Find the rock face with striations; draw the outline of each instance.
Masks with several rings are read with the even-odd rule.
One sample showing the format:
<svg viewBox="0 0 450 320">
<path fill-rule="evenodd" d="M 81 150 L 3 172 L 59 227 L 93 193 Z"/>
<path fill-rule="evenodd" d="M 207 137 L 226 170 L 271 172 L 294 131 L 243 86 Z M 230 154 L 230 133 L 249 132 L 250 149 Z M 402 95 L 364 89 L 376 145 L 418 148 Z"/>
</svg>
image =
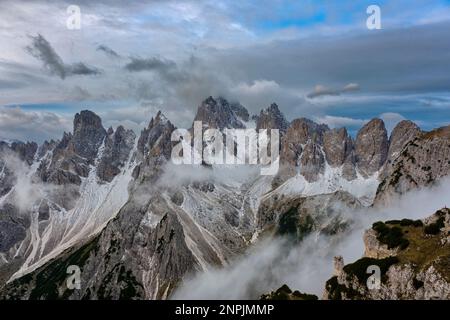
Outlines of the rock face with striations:
<svg viewBox="0 0 450 320">
<path fill-rule="evenodd" d="M 421 130 L 416 124 L 411 121 L 407 120 L 403 120 L 396 125 L 391 134 L 389 141 L 389 148 L 387 160 L 385 166 L 380 174 L 380 178 L 383 179 L 392 173 L 393 164 L 397 157 L 399 157 L 404 147 L 410 142 L 421 135 Z"/>
<path fill-rule="evenodd" d="M 64 133 L 63 137 L 53 150 L 49 158 L 44 158 L 38 170 L 39 175 L 43 181 L 59 185 L 65 185 L 69 184 L 80 185 L 82 177 L 87 177 L 90 170 L 89 166 L 94 164 L 94 159 L 96 158 L 99 148 L 104 141 L 107 134 L 106 130 L 103 128 L 100 117 L 93 112 L 85 110 L 75 115 L 74 121 L 73 134 L 69 133 Z"/>
<path fill-rule="evenodd" d="M 136 137 L 132 130 L 125 130 L 123 126 L 119 126 L 114 133 L 111 127 L 105 140 L 105 144 L 102 156 L 97 167 L 97 174 L 99 178 L 105 181 L 111 182 L 114 177 L 121 172 L 121 168 L 124 166 L 130 155 L 130 153 L 133 148 Z"/>
<path fill-rule="evenodd" d="M 175 129 L 174 125 L 159 111 L 156 116 L 152 118 L 147 128 L 142 131 L 137 144 L 137 159 L 141 163 L 134 169 L 133 176 L 137 181 L 142 182 L 145 180 L 155 181 L 161 173 L 162 166 L 170 159 L 172 147 L 171 136 L 172 133 Z"/>
<path fill-rule="evenodd" d="M 375 200 L 375 205 L 388 205 L 395 197 L 415 188 L 430 185 L 437 182 L 441 178 L 450 174 L 450 126 L 446 126 L 426 133 L 419 134 L 403 148 L 399 156 L 394 159 L 387 176 L 381 182 L 378 188 Z"/>
<path fill-rule="evenodd" d="M 297 167 L 300 167 L 301 172 L 308 181 L 316 181 L 318 174 L 323 173 L 325 166 L 325 160 L 321 146 L 323 142 L 324 133 L 330 129 L 325 125 L 319 125 L 309 119 L 301 118 L 293 120 L 283 136 L 281 142 L 280 160 L 281 170 L 277 178 L 285 179 L 293 176 L 298 172 Z"/>
<path fill-rule="evenodd" d="M 70 144 L 76 154 L 87 159 L 92 160 L 97 154 L 98 149 L 106 136 L 106 131 L 103 127 L 100 117 L 91 111 L 85 110 L 76 114 L 74 120 L 73 138 L 71 140 Z"/>
<path fill-rule="evenodd" d="M 389 146 L 387 134 L 384 123 L 381 119 L 373 119 L 368 123 L 358 132 L 355 143 L 355 147 L 358 170 L 365 177 L 370 176 L 376 172 L 382 167 L 386 160 Z"/>
<path fill-rule="evenodd" d="M 324 150 L 327 162 L 332 167 L 338 167 L 343 166 L 343 176 L 348 180 L 352 180 L 356 178 L 355 165 L 355 158 L 353 142 L 352 138 L 348 134 L 346 128 L 341 128 L 339 129 L 334 129 L 324 132 L 323 145 Z"/>
</svg>

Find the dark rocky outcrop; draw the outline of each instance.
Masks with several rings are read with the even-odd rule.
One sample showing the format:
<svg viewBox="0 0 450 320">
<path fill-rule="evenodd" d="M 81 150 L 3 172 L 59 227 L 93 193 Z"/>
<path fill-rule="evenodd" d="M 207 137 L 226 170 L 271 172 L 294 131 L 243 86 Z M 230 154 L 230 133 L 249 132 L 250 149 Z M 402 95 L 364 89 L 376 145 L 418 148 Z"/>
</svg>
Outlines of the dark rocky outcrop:
<svg viewBox="0 0 450 320">
<path fill-rule="evenodd" d="M 119 126 L 115 132 L 110 130 L 105 140 L 105 145 L 102 156 L 97 167 L 97 174 L 100 179 L 110 182 L 116 175 L 120 173 L 122 168 L 128 159 L 133 148 L 136 136 L 132 130 L 125 130 L 123 126 Z"/>
<path fill-rule="evenodd" d="M 241 104 L 231 104 L 225 99 L 220 97 L 216 99 L 210 96 L 210 97 L 203 101 L 199 107 L 195 116 L 194 121 L 201 121 L 205 127 L 218 129 L 222 130 L 226 128 L 246 128 L 239 118 L 244 120 L 249 118 L 248 112 Z"/>
<path fill-rule="evenodd" d="M 277 104 L 273 103 L 268 107 L 260 112 L 259 116 L 256 117 L 256 130 L 265 129 L 280 129 L 280 135 L 283 135 L 286 131 L 289 125 L 288 121 L 286 119 L 279 109 Z"/>
</svg>

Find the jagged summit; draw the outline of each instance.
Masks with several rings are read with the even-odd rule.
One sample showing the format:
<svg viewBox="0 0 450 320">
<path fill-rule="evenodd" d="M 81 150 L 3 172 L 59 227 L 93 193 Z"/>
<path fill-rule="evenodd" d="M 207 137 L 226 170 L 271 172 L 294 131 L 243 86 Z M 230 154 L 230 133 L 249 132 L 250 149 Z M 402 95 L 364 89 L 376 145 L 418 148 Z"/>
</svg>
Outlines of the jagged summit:
<svg viewBox="0 0 450 320">
<path fill-rule="evenodd" d="M 236 116 L 245 122 L 248 122 L 250 119 L 250 115 L 248 111 L 243 105 L 238 102 L 231 102 L 230 105 L 231 109 L 235 114 Z"/>
<path fill-rule="evenodd" d="M 216 128 L 222 130 L 225 128 L 245 128 L 244 121 L 248 120 L 249 116 L 248 111 L 241 105 L 236 103 L 230 104 L 228 101 L 221 97 L 215 99 L 210 96 L 199 105 L 194 121 L 201 121 L 203 125 L 212 128 Z"/>
<path fill-rule="evenodd" d="M 387 159 L 389 144 L 387 133 L 383 120 L 376 118 L 370 121 L 360 129 L 357 135 L 355 143 L 355 148 L 358 166 L 358 168 L 361 174 L 366 177 L 371 175 L 378 171 L 383 165 Z"/>
<path fill-rule="evenodd" d="M 98 149 L 98 148 L 107 134 L 107 133 L 102 124 L 101 118 L 93 112 L 88 110 L 84 110 L 75 115 L 73 129 L 73 137 L 71 141 L 74 151 L 81 156 L 90 159 L 94 158 Z"/>
<path fill-rule="evenodd" d="M 270 106 L 260 112 L 259 116 L 257 116 L 256 126 L 257 130 L 262 129 L 279 129 L 282 135 L 285 133 L 289 125 L 289 123 L 285 117 L 279 109 L 277 103 L 272 103 Z"/>
</svg>

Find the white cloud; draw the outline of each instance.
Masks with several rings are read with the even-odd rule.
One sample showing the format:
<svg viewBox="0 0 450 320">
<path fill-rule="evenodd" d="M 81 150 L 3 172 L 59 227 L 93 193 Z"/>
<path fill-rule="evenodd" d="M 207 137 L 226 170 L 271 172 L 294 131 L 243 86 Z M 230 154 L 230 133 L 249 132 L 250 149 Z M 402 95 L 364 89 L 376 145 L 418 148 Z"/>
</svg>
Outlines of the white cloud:
<svg viewBox="0 0 450 320">
<path fill-rule="evenodd" d="M 318 123 L 327 125 L 331 128 L 352 127 L 360 127 L 362 126 L 370 120 L 362 119 L 356 119 L 348 117 L 344 117 L 336 116 L 324 115 L 326 116 L 321 116 L 315 117 L 312 119 Z"/>
<path fill-rule="evenodd" d="M 379 116 L 384 122 L 385 124 L 385 126 L 389 134 L 391 133 L 394 128 L 400 121 L 405 120 L 405 117 L 398 113 L 388 112 L 389 113 L 384 113 Z"/>
<path fill-rule="evenodd" d="M 16 107 L 0 107 L 0 140 L 15 139 L 26 141 L 32 139 L 37 142 L 41 142 L 47 139 L 58 139 L 64 131 L 71 131 L 72 121 L 54 113 L 39 111 L 25 111 L 18 106 Z"/>
<path fill-rule="evenodd" d="M 280 85 L 276 82 L 272 80 L 255 80 L 252 84 L 244 83 L 240 83 L 233 91 L 238 94 L 241 95 L 258 95 L 263 94 L 269 92 L 276 92 L 280 89 Z"/>
</svg>

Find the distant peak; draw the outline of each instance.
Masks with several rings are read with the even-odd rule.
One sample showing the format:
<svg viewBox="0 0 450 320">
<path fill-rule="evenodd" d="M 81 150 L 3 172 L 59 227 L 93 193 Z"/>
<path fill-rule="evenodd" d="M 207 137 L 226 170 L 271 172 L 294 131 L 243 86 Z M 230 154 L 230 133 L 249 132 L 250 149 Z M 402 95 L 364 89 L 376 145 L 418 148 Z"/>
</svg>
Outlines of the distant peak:
<svg viewBox="0 0 450 320">
<path fill-rule="evenodd" d="M 168 120 L 168 118 L 162 113 L 163 112 L 159 110 L 157 113 L 155 120 L 158 122 L 167 122 Z"/>
<path fill-rule="evenodd" d="M 84 110 L 76 114 L 74 120 L 74 133 L 88 127 L 91 127 L 104 130 L 101 119 L 98 115 L 93 112 L 89 110 Z"/>
<path fill-rule="evenodd" d="M 204 100 L 204 103 L 209 105 L 213 105 L 216 104 L 216 100 L 211 96 L 208 97 L 208 98 Z"/>
<path fill-rule="evenodd" d="M 269 107 L 261 111 L 259 116 L 257 119 L 257 129 L 278 129 L 283 132 L 285 132 L 290 124 L 288 122 L 276 103 L 272 103 Z"/>
<path fill-rule="evenodd" d="M 214 98 L 210 96 L 199 105 L 194 121 L 201 121 L 209 127 L 221 129 L 228 128 L 243 128 L 246 126 L 240 120 L 248 121 L 249 117 L 248 110 L 238 103 L 229 103 L 225 98 L 221 97 Z"/>
</svg>

